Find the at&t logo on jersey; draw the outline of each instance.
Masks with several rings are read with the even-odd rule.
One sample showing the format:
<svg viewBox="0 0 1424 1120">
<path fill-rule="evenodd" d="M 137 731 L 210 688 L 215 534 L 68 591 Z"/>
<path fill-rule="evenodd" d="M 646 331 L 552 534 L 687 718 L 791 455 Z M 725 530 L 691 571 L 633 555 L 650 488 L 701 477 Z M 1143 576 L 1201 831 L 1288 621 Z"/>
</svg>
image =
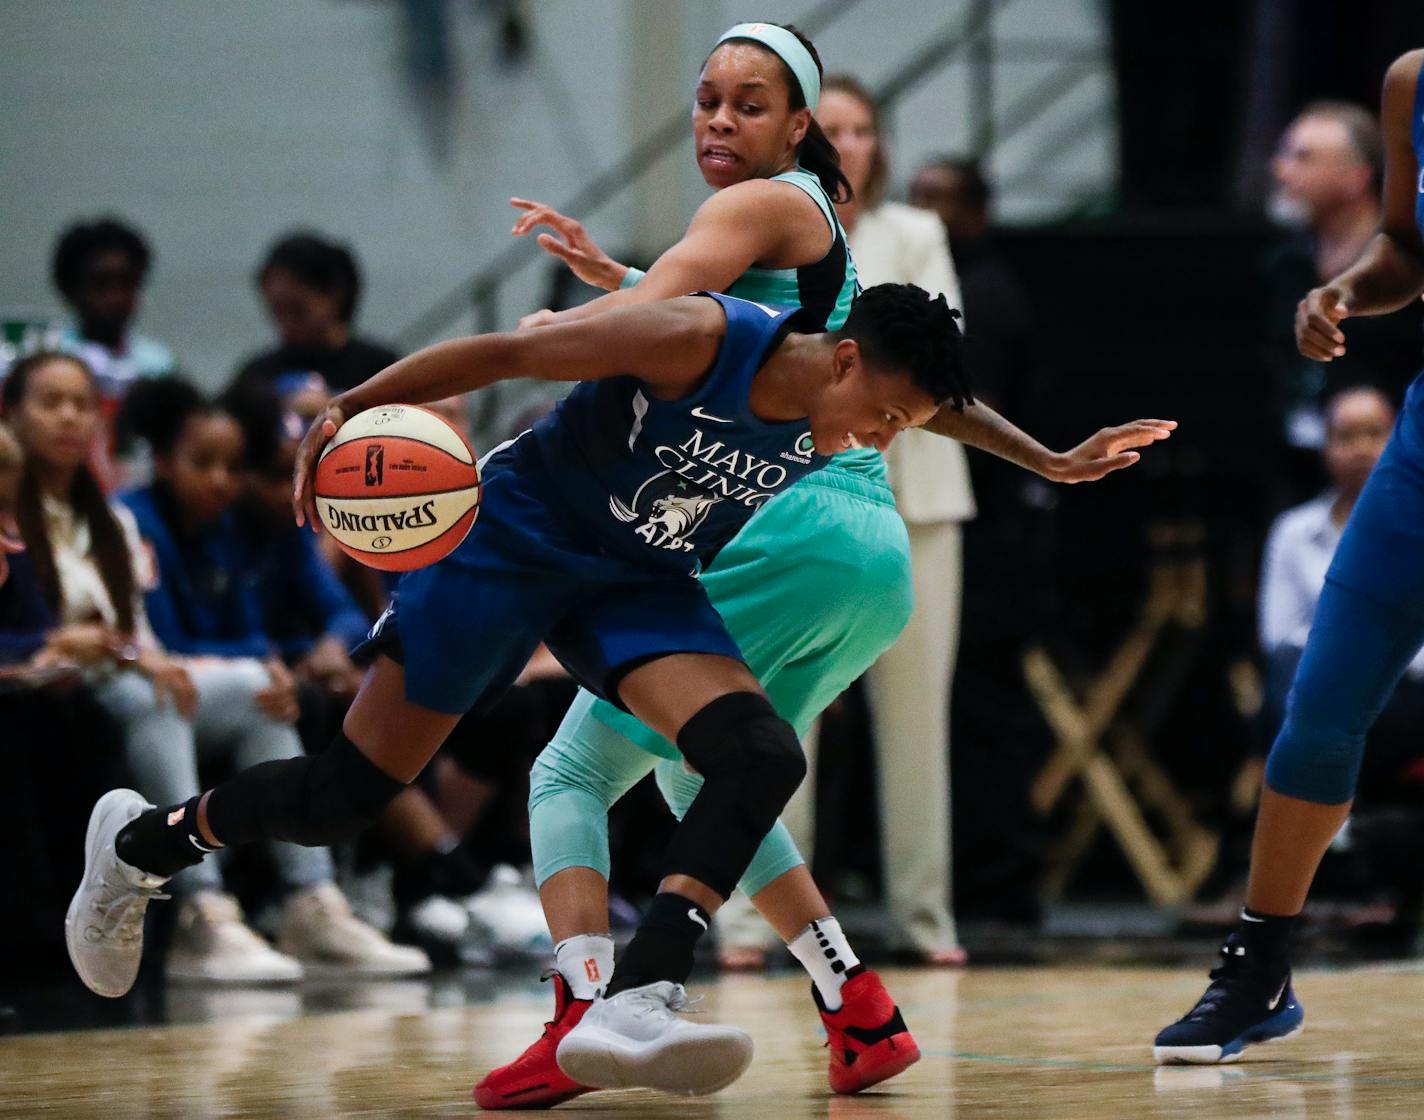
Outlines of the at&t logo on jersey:
<svg viewBox="0 0 1424 1120">
<path fill-rule="evenodd" d="M 815 453 L 814 441 L 810 432 L 806 432 L 798 438 L 794 446 L 793 450 L 780 452 L 782 458 L 806 465 L 812 464 L 812 457 Z"/>
</svg>

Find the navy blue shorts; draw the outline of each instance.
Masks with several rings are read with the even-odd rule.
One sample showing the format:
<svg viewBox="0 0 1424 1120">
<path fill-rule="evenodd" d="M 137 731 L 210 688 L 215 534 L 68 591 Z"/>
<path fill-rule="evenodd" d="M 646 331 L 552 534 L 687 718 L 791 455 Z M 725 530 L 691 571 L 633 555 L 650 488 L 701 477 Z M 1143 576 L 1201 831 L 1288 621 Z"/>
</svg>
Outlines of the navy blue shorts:
<svg viewBox="0 0 1424 1120">
<path fill-rule="evenodd" d="M 590 530 L 578 525 L 547 477 L 535 449 L 518 445 L 491 455 L 484 465 L 482 505 L 470 534 L 450 556 L 429 567 L 406 574 L 399 583 L 391 607 L 353 654 L 361 660 L 384 654 L 404 665 L 406 698 L 413 703 L 451 715 L 490 708 L 511 685 L 542 641 L 583 687 L 623 708 L 615 689 L 625 672 L 656 657 L 677 653 L 708 653 L 743 659 L 699 582 L 692 575 L 655 570 L 601 550 Z"/>
</svg>

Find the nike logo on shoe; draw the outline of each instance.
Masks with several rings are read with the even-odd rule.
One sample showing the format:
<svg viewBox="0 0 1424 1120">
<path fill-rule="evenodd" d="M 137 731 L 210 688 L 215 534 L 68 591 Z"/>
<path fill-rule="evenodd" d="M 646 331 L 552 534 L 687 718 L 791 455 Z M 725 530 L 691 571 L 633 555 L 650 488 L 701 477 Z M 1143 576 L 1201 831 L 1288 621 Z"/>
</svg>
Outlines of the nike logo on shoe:
<svg viewBox="0 0 1424 1120">
<path fill-rule="evenodd" d="M 709 929 L 707 921 L 699 914 L 695 908 L 689 908 L 688 913 L 688 917 L 705 931 Z"/>
<path fill-rule="evenodd" d="M 1286 979 L 1283 983 L 1273 999 L 1268 1004 L 1267 1010 L 1273 1012 L 1277 1010 L 1279 1005 L 1288 986 L 1290 980 Z"/>
<path fill-rule="evenodd" d="M 728 424 L 733 423 L 733 420 L 717 416 L 704 412 L 699 405 L 691 410 L 691 414 L 693 417 L 718 423 Z"/>
</svg>

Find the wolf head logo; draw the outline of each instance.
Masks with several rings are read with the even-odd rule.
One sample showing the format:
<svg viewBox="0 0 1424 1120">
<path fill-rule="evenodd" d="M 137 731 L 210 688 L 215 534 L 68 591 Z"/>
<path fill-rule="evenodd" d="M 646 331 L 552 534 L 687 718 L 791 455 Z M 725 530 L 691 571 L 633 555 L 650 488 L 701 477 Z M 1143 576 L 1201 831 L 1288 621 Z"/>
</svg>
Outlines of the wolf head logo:
<svg viewBox="0 0 1424 1120">
<path fill-rule="evenodd" d="M 719 499 L 709 496 L 688 496 L 668 495 L 653 502 L 653 511 L 648 518 L 648 524 L 660 526 L 669 536 L 682 538 L 695 529 L 702 521 L 710 508 Z"/>
</svg>

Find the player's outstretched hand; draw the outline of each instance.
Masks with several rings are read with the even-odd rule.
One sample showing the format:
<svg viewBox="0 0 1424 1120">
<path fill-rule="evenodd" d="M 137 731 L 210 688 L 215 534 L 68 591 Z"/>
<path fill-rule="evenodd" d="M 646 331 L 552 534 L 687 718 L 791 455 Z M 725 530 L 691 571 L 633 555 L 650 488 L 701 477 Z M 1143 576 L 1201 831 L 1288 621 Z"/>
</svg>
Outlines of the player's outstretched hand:
<svg viewBox="0 0 1424 1120">
<path fill-rule="evenodd" d="M 536 238 L 538 245 L 552 255 L 564 261 L 575 274 L 586 283 L 610 291 L 618 289 L 627 269 L 607 255 L 587 233 L 580 222 L 544 204 L 519 198 L 510 198 L 511 205 L 523 211 L 512 230 L 514 236 L 524 236 L 539 226 L 548 226 L 555 234 L 543 233 Z"/>
<path fill-rule="evenodd" d="M 1345 354 L 1345 338 L 1338 324 L 1351 313 L 1352 295 L 1340 285 L 1327 285 L 1313 290 L 1298 304 L 1295 322 L 1295 330 L 1298 349 L 1303 356 L 1316 361 L 1326 362 Z"/>
<path fill-rule="evenodd" d="M 1140 457 L 1138 449 L 1168 438 L 1178 423 L 1170 420 L 1142 419 L 1120 425 L 1102 429 L 1070 451 L 1054 455 L 1042 474 L 1048 480 L 1065 483 L 1091 482 L 1136 463 Z"/>
<path fill-rule="evenodd" d="M 318 532 L 320 523 L 316 511 L 313 481 L 316 464 L 322 450 L 346 420 L 343 411 L 333 400 L 314 420 L 299 446 L 294 466 L 293 489 L 293 510 L 297 526 L 309 523 L 313 532 Z"/>
</svg>

